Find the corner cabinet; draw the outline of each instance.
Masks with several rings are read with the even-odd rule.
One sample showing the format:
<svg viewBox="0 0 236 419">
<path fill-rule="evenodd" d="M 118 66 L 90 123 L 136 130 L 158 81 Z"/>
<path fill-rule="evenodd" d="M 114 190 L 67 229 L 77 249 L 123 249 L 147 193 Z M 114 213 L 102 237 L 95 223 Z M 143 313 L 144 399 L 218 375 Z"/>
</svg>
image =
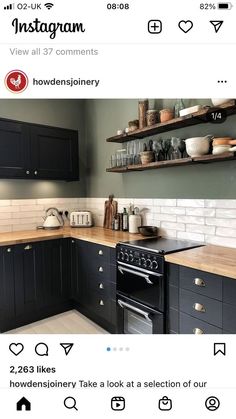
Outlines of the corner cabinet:
<svg viewBox="0 0 236 419">
<path fill-rule="evenodd" d="M 59 180 L 65 180 L 70 181 L 79 179 L 79 170 L 78 131 L 27 123 L 4 119 L 0 119 L 0 178 L 42 179 Z"/>
</svg>

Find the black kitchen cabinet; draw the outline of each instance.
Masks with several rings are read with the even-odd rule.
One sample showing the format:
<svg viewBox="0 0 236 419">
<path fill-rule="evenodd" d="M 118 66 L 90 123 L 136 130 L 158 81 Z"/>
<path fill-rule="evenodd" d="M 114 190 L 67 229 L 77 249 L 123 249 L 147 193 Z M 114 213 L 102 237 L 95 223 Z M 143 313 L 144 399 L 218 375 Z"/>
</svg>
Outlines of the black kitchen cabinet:
<svg viewBox="0 0 236 419">
<path fill-rule="evenodd" d="M 167 263 L 168 281 L 168 298 L 167 321 L 167 333 L 172 333 L 209 334 L 214 333 L 219 334 L 226 333 L 236 333 L 236 280 L 218 275 L 194 269 Z"/>
<path fill-rule="evenodd" d="M 10 329 L 14 327 L 15 321 L 15 315 L 14 292 L 14 272 L 13 261 L 14 263 L 13 253 L 11 247 L 1 247 L 0 250 L 0 332 Z"/>
<path fill-rule="evenodd" d="M 78 147 L 78 132 L 73 130 L 52 127 L 4 119 L 0 119 L 0 178 L 7 178 L 42 179 L 68 180 L 79 180 Z"/>
<path fill-rule="evenodd" d="M 112 333 L 116 332 L 116 270 L 115 265 L 113 265 L 115 249 L 80 240 L 72 240 L 72 272 L 72 293 L 71 297 L 74 301 L 78 310 L 104 328 Z"/>
<path fill-rule="evenodd" d="M 42 274 L 43 282 L 44 307 L 53 308 L 57 307 L 64 303 L 68 302 L 69 298 L 70 290 L 70 268 L 69 245 L 69 239 L 57 239 L 43 242 L 42 256 L 43 266 L 43 270 Z"/>
<path fill-rule="evenodd" d="M 24 321 L 32 321 L 34 313 L 38 311 L 43 304 L 43 292 L 42 269 L 42 250 L 41 243 L 30 243 L 28 244 L 18 245 L 13 248 L 14 269 L 15 305 L 15 313 L 17 321 L 23 320 Z"/>
<path fill-rule="evenodd" d="M 22 178 L 26 177 L 27 166 L 30 159 L 29 152 L 29 127 L 25 124 L 20 122 L 0 119 L 0 178 Z"/>
<path fill-rule="evenodd" d="M 38 125 L 32 125 L 30 130 L 31 148 L 31 170 L 36 178 L 45 179 L 62 179 L 71 180 L 78 179 L 78 135 L 76 131 L 51 127 L 46 127 Z"/>
</svg>

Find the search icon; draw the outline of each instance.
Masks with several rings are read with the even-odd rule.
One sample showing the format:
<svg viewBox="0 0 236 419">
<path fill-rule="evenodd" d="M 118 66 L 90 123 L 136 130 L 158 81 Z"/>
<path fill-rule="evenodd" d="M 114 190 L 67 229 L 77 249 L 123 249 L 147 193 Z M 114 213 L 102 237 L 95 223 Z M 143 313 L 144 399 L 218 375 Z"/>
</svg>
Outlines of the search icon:
<svg viewBox="0 0 236 419">
<path fill-rule="evenodd" d="M 70 397 L 65 398 L 64 401 L 64 406 L 68 409 L 73 409 L 73 408 L 78 411 L 77 407 L 76 406 L 76 402 L 75 398 L 70 396 Z"/>
</svg>

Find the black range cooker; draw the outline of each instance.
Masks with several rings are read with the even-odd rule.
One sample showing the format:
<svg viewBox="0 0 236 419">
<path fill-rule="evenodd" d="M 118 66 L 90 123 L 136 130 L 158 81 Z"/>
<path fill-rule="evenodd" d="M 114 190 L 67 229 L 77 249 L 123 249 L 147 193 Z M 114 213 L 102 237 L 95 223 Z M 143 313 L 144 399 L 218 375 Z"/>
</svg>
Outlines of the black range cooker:
<svg viewBox="0 0 236 419">
<path fill-rule="evenodd" d="M 138 240 L 117 244 L 117 296 L 118 318 L 118 333 L 124 333 L 157 334 L 166 332 L 166 318 L 167 294 L 166 289 L 167 285 L 166 276 L 166 264 L 164 259 L 164 255 L 189 249 L 201 246 L 201 244 L 188 241 L 176 240 L 161 238 L 150 238 L 148 239 Z"/>
</svg>

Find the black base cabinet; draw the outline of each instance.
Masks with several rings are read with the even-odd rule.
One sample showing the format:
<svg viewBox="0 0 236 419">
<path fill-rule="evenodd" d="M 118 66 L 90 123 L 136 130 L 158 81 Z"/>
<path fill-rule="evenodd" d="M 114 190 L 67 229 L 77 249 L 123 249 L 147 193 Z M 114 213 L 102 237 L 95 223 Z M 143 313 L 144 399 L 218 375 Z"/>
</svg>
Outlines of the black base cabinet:
<svg viewBox="0 0 236 419">
<path fill-rule="evenodd" d="M 15 315 L 14 292 L 14 279 L 13 254 L 10 247 L 0 247 L 0 332 L 8 330 L 15 327 Z"/>
<path fill-rule="evenodd" d="M 82 313 L 107 330 L 112 333 L 116 333 L 116 278 L 115 255 L 115 249 L 80 240 L 71 240 L 72 253 L 72 276 L 71 297 L 75 304 L 76 308 Z"/>
<path fill-rule="evenodd" d="M 202 271 L 172 264 L 168 264 L 168 299 L 167 322 L 167 333 L 194 334 L 219 334 L 236 333 L 236 280 Z"/>
</svg>

